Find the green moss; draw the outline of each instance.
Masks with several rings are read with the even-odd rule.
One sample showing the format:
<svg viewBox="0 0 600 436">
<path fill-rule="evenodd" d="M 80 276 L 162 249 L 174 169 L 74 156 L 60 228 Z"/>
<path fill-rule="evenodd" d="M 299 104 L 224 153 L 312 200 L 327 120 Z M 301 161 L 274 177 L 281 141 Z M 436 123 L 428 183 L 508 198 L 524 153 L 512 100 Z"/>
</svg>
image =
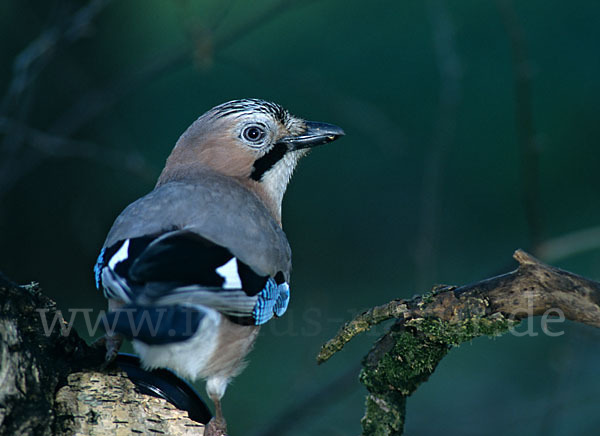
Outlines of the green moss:
<svg viewBox="0 0 600 436">
<path fill-rule="evenodd" d="M 425 318 L 415 319 L 405 324 L 396 323 L 376 344 L 364 360 L 360 379 L 370 393 L 366 402 L 366 414 L 362 421 L 364 435 L 384 436 L 398 436 L 402 434 L 405 415 L 406 400 L 418 387 L 422 383 L 426 381 L 452 346 L 456 346 L 481 335 L 496 336 L 505 332 L 515 323 L 499 315 L 487 319 L 479 310 L 472 310 L 471 316 L 459 322 L 452 323 L 435 318 Z M 484 307 L 479 304 L 474 304 L 473 308 Z M 461 318 L 467 314 L 462 313 Z"/>
<path fill-rule="evenodd" d="M 435 296 L 440 293 L 446 291 L 450 290 L 455 288 L 455 286 L 450 285 L 438 284 L 433 287 L 429 292 L 424 293 L 421 297 L 421 301 L 418 306 L 423 306 L 435 302 Z"/>
<path fill-rule="evenodd" d="M 510 327 L 515 325 L 514 321 L 505 318 L 499 315 L 493 318 L 488 318 L 476 316 L 454 323 L 447 322 L 436 318 L 422 318 L 412 320 L 406 324 L 415 328 L 431 340 L 444 343 L 449 345 L 456 346 L 480 336 L 498 336 L 508 331 Z"/>
<path fill-rule="evenodd" d="M 361 422 L 365 434 L 376 436 L 390 436 L 402 433 L 403 426 L 405 419 L 405 409 L 406 397 L 396 394 L 390 393 L 386 395 L 368 395 L 366 401 L 366 411 L 365 416 Z"/>
<path fill-rule="evenodd" d="M 415 328 L 405 328 L 399 325 L 394 325 L 376 344 L 369 355 L 365 358 L 359 380 L 367 387 L 371 395 L 367 397 L 366 413 L 362 422 L 364 435 L 401 435 L 403 428 L 406 398 L 416 390 L 418 386 L 430 376 L 439 362 L 446 354 L 449 348 L 446 344 L 430 340 L 427 336 L 420 334 Z"/>
<path fill-rule="evenodd" d="M 383 393 L 391 390 L 399 392 L 403 395 L 407 396 L 411 394 L 421 382 L 426 380 L 433 371 L 438 363 L 448 351 L 448 346 L 442 343 L 430 340 L 420 335 L 413 329 L 408 330 L 395 325 L 376 345 L 363 363 L 364 368 L 359 378 L 371 393 Z"/>
</svg>

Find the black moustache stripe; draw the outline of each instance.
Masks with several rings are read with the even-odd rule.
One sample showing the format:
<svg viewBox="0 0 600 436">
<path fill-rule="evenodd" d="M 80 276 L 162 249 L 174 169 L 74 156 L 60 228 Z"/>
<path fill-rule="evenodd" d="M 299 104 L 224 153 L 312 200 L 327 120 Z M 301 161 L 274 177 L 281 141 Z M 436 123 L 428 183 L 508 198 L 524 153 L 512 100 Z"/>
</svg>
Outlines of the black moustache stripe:
<svg viewBox="0 0 600 436">
<path fill-rule="evenodd" d="M 287 146 L 281 143 L 277 143 L 272 149 L 263 156 L 255 161 L 250 177 L 251 179 L 256 181 L 260 181 L 265 173 L 271 169 L 276 163 L 282 159 L 288 150 Z"/>
</svg>

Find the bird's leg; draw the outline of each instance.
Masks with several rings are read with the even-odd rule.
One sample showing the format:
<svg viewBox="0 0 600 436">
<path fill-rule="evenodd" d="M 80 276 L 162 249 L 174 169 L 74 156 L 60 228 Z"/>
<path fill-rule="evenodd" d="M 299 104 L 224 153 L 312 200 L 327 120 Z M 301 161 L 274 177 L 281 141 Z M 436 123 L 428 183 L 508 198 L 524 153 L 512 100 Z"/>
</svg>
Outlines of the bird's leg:
<svg viewBox="0 0 600 436">
<path fill-rule="evenodd" d="M 226 422 L 223 416 L 221 406 L 220 399 L 211 398 L 215 406 L 215 416 L 211 420 L 206 426 L 204 436 L 227 436 L 227 427 Z"/>
<path fill-rule="evenodd" d="M 112 363 L 116 358 L 118 354 L 120 348 L 124 339 L 122 335 L 117 333 L 109 334 L 107 332 L 106 336 L 106 350 L 104 366 L 102 367 L 106 367 Z"/>
<path fill-rule="evenodd" d="M 97 348 L 104 347 L 106 350 L 105 359 L 102 365 L 101 364 L 101 369 L 106 369 L 116 358 L 123 341 L 123 336 L 117 333 L 109 334 L 108 332 L 107 334 L 93 342 L 91 345 L 92 347 Z"/>
<path fill-rule="evenodd" d="M 92 346 L 97 348 L 104 346 L 106 350 L 104 363 L 101 365 L 101 369 L 103 370 L 110 366 L 116 358 L 124 338 L 121 334 L 115 332 L 110 329 L 106 329 L 106 334 L 94 342 Z M 113 312 L 124 306 L 123 301 L 109 300 L 108 307 L 109 312 Z"/>
</svg>

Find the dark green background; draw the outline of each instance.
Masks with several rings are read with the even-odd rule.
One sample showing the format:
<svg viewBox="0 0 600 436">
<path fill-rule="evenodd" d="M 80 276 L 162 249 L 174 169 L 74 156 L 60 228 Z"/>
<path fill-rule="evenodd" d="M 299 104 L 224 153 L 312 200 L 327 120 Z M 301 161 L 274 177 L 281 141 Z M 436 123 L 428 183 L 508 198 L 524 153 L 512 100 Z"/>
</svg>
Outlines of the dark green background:
<svg viewBox="0 0 600 436">
<path fill-rule="evenodd" d="M 46 30 L 64 25 L 85 2 L 8 0 L 0 2 L 0 83 L 6 96 L 14 79 L 31 78 L 22 91 L 4 98 L 1 117 L 0 167 L 17 175 L 0 183 L 0 269 L 19 283 L 37 280 L 62 309 L 104 306 L 103 297 L 94 289 L 92 266 L 113 219 L 127 204 L 150 190 L 167 155 L 182 131 L 207 108 L 234 98 L 255 97 L 276 101 L 298 116 L 342 125 L 348 136 L 316 151 L 301 163 L 284 200 L 283 222 L 295 256 L 291 306 L 286 316 L 265 326 L 245 372 L 230 385 L 223 404 L 232 434 L 259 435 L 284 413 L 313 394 L 313 399 L 270 434 L 301 435 L 350 435 L 359 433 L 365 390 L 350 376 L 341 390 L 326 384 L 355 367 L 381 331 L 361 337 L 323 366 L 314 364 L 318 349 L 344 321 L 364 308 L 427 291 L 435 283 L 463 284 L 514 268 L 510 255 L 518 247 L 531 250 L 542 259 L 594 279 L 600 279 L 600 237 L 590 234 L 563 256 L 533 245 L 536 233 L 540 242 L 599 225 L 600 3 L 529 0 L 507 6 L 522 31 L 532 86 L 531 100 L 539 167 L 535 206 L 540 216 L 530 225 L 523 202 L 524 182 L 515 118 L 514 64 L 503 1 L 343 1 L 281 2 L 128 0 L 107 2 L 82 35 L 50 45 L 30 77 L 14 71 L 26 48 Z M 407 435 L 501 435 L 509 433 L 556 435 L 590 435 L 598 430 L 600 335 L 596 330 L 567 322 L 550 327 L 566 333 L 555 338 L 542 335 L 538 318 L 531 324 L 538 337 L 478 339 L 451 352 L 428 382 L 408 402 Z M 75 140 L 66 146 L 55 138 Z"/>
</svg>

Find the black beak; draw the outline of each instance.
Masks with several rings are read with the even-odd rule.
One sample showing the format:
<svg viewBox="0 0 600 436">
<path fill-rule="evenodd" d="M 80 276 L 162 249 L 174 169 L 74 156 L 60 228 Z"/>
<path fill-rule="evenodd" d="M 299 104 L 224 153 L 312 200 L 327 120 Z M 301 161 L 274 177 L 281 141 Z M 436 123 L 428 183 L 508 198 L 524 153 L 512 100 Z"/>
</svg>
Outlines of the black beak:
<svg viewBox="0 0 600 436">
<path fill-rule="evenodd" d="M 344 131 L 339 127 L 331 124 L 319 122 L 307 121 L 305 123 L 307 130 L 302 135 L 285 137 L 280 140 L 281 143 L 287 144 L 290 150 L 296 150 L 314 147 L 331 142 L 345 135 Z"/>
</svg>

